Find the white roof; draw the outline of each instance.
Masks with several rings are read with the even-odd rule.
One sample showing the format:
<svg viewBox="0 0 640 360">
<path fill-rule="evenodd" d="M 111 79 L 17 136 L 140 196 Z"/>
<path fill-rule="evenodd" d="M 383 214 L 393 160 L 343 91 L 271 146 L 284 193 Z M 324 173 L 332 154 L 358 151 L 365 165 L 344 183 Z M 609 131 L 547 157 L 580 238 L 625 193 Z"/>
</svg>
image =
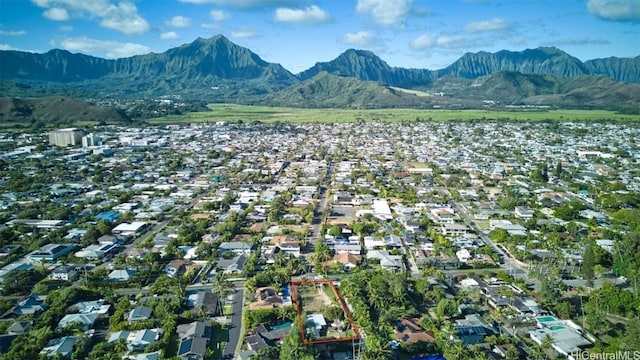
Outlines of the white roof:
<svg viewBox="0 0 640 360">
<path fill-rule="evenodd" d="M 134 232 L 138 231 L 142 228 L 148 224 L 145 222 L 133 222 L 131 223 L 122 223 L 115 227 L 112 231 L 113 232 Z"/>
</svg>

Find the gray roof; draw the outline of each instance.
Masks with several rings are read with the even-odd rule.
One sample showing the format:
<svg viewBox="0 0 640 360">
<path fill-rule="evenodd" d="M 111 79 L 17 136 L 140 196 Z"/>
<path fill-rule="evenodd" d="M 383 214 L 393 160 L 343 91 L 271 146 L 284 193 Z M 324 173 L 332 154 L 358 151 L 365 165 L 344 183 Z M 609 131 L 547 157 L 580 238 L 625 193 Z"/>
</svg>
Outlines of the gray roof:
<svg viewBox="0 0 640 360">
<path fill-rule="evenodd" d="M 187 359 L 196 358 L 203 358 L 207 347 L 208 339 L 203 338 L 199 337 L 183 339 L 180 344 L 178 352 L 178 356 L 182 358 L 189 358 Z"/>
<path fill-rule="evenodd" d="M 52 357 L 60 353 L 63 357 L 67 357 L 72 354 L 73 350 L 76 340 L 76 336 L 66 336 L 64 337 L 58 338 L 50 340 L 45 347 L 41 350 L 40 354 L 43 354 L 49 357 Z"/>
<path fill-rule="evenodd" d="M 178 336 L 182 339 L 196 337 L 202 337 L 208 340 L 212 334 L 212 328 L 210 324 L 206 322 L 202 321 L 196 321 L 187 324 L 179 325 L 177 329 Z"/>
<path fill-rule="evenodd" d="M 150 318 L 152 313 L 152 309 L 148 307 L 144 306 L 139 306 L 135 308 L 129 313 L 128 320 L 130 322 L 132 321 L 145 320 Z"/>
</svg>

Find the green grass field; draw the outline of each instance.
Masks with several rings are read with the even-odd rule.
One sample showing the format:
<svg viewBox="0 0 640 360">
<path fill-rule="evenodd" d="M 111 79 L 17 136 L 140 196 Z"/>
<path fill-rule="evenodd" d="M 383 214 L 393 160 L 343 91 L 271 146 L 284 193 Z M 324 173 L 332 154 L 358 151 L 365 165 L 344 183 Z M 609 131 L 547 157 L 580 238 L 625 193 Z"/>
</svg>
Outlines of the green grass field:
<svg viewBox="0 0 640 360">
<path fill-rule="evenodd" d="M 584 121 L 609 120 L 620 121 L 640 121 L 640 115 L 629 115 L 603 110 L 560 110 L 538 111 L 499 111 L 477 110 L 430 110 L 408 109 L 369 109 L 365 110 L 345 109 L 307 109 L 229 104 L 210 104 L 210 111 L 168 116 L 149 120 L 150 124 L 213 123 L 220 121 L 235 122 L 239 121 L 250 122 L 258 121 L 268 123 L 278 122 L 293 123 L 342 123 L 346 122 L 373 121 L 395 122 L 412 121 L 418 119 L 439 121 L 460 120 L 502 120 L 535 121 L 547 120 Z"/>
<path fill-rule="evenodd" d="M 640 115 L 633 115 L 619 114 L 612 111 L 598 110 L 561 110 L 539 111 L 499 111 L 477 110 L 443 110 L 397 109 L 310 109 L 256 106 L 229 104 L 212 104 L 208 106 L 212 111 L 192 113 L 181 115 L 150 119 L 149 123 L 155 125 L 189 123 L 213 123 L 221 121 L 230 122 L 253 122 L 257 121 L 268 123 L 278 122 L 291 123 L 336 123 L 365 121 L 369 122 L 376 121 L 393 122 L 414 121 L 418 119 L 440 121 L 503 120 L 526 121 L 556 120 L 571 121 L 592 121 L 603 120 L 626 121 L 640 121 Z"/>
</svg>

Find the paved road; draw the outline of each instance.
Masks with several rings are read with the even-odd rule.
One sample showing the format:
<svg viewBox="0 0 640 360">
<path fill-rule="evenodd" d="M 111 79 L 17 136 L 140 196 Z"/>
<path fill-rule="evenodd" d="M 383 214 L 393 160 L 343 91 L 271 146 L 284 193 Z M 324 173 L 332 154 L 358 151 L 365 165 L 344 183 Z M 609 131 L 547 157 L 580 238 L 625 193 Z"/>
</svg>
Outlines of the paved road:
<svg viewBox="0 0 640 360">
<path fill-rule="evenodd" d="M 312 234 L 308 239 L 306 251 L 310 253 L 313 253 L 315 249 L 315 243 L 321 239 L 319 232 L 323 221 L 323 214 L 329 203 L 330 189 L 330 185 L 333 178 L 333 174 L 335 170 L 335 165 L 332 160 L 328 165 L 326 174 L 323 180 L 323 184 L 320 186 L 320 190 L 318 194 L 318 201 L 314 213 L 314 217 L 310 229 Z"/>
<path fill-rule="evenodd" d="M 229 339 L 222 353 L 222 359 L 233 359 L 240 344 L 242 327 L 243 306 L 244 292 L 244 288 L 236 288 L 234 294 L 230 327 L 229 332 Z"/>
<path fill-rule="evenodd" d="M 459 214 L 468 226 L 469 226 L 479 235 L 482 240 L 504 259 L 504 263 L 499 266 L 508 274 L 516 278 L 520 278 L 532 284 L 535 291 L 541 288 L 540 280 L 529 277 L 527 271 L 527 267 L 514 259 L 510 253 L 506 252 L 504 248 L 498 245 L 482 232 L 464 209 L 456 203 L 452 203 L 457 214 Z"/>
</svg>

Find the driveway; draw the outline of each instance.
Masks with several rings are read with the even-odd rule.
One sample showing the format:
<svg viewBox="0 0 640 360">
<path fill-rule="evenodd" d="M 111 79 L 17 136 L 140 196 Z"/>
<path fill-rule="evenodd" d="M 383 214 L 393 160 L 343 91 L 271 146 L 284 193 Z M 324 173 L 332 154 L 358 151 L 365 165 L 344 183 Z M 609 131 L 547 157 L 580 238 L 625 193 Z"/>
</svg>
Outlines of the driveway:
<svg viewBox="0 0 640 360">
<path fill-rule="evenodd" d="M 244 289 L 240 288 L 236 288 L 233 300 L 231 320 L 230 324 L 228 341 L 222 353 L 222 359 L 233 359 L 239 344 L 242 328 L 243 305 Z"/>
</svg>

